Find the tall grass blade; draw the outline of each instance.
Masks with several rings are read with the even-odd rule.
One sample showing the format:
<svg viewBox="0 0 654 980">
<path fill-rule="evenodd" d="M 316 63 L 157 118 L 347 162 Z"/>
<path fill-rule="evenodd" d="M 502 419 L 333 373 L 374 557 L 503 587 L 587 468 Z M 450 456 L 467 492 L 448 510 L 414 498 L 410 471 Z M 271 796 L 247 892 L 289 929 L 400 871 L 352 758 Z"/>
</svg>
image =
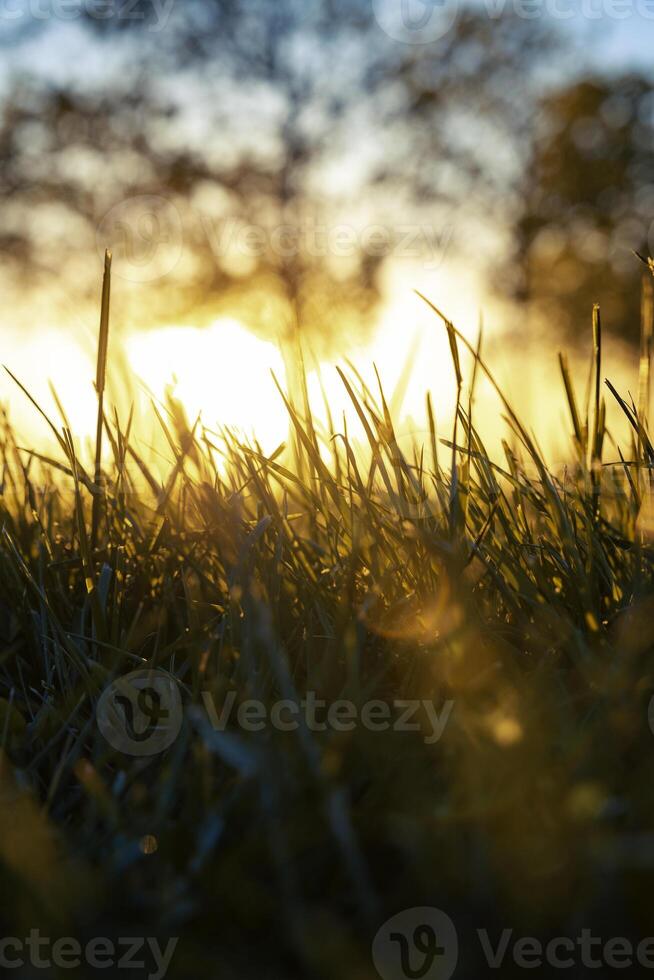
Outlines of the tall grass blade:
<svg viewBox="0 0 654 980">
<path fill-rule="evenodd" d="M 102 436 L 104 424 L 103 404 L 106 378 L 106 369 L 108 350 L 109 318 L 110 305 L 112 253 L 109 249 L 105 251 L 98 350 L 97 355 L 96 386 L 98 401 L 98 409 L 96 430 L 94 479 L 95 489 L 92 501 L 91 537 L 90 541 L 91 551 L 96 548 L 102 501 L 102 474 L 101 469 L 102 447 Z"/>
</svg>

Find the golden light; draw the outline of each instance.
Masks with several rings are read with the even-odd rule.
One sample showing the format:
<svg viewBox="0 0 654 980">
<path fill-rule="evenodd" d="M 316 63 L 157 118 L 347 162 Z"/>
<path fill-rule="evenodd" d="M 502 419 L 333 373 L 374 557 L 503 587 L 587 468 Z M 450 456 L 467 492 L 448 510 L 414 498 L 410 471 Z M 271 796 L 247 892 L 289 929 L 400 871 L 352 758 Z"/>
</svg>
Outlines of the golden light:
<svg viewBox="0 0 654 980">
<path fill-rule="evenodd" d="M 335 431 L 342 432 L 345 417 L 349 438 L 367 454 L 368 444 L 362 425 L 335 366 L 343 368 L 358 393 L 361 388 L 349 361 L 379 403 L 378 372 L 394 423 L 400 449 L 411 456 L 412 444 L 424 445 L 429 441 L 425 394 L 430 393 L 439 437 L 450 438 L 456 392 L 450 350 L 444 325 L 408 285 L 412 281 L 448 315 L 471 343 L 476 344 L 481 298 L 473 283 L 454 275 L 419 276 L 414 269 L 389 278 L 375 329 L 363 340 L 343 336 L 328 357 L 318 363 L 311 357 L 309 340 L 305 354 L 309 398 L 315 426 L 322 434 L 325 461 L 330 458 L 327 405 Z M 183 405 L 191 425 L 199 415 L 207 429 L 229 428 L 244 440 L 256 439 L 267 454 L 289 439 L 289 418 L 270 371 L 286 389 L 285 361 L 277 344 L 254 335 L 240 320 L 221 318 L 204 328 L 183 324 L 110 335 L 109 365 L 110 403 L 115 399 L 122 421 L 126 419 L 132 397 L 138 397 L 133 435 L 148 459 L 148 446 L 157 454 L 163 446 L 161 429 L 149 405 L 151 397 L 164 402 L 168 391 Z M 59 427 L 63 424 L 48 385 L 54 384 L 79 448 L 92 446 L 97 408 L 94 359 L 96 340 L 93 328 L 86 324 L 78 331 L 45 325 L 38 328 L 38 357 L 34 357 L 35 334 L 15 329 L 9 335 L 11 355 L 7 365 Z M 515 408 L 534 424 L 541 444 L 554 461 L 565 458 L 569 427 L 563 404 L 555 350 L 534 357 L 527 338 L 519 345 L 496 342 L 502 319 L 490 312 L 484 347 L 485 355 Z M 7 376 L 0 381 L 0 398 L 9 404 L 22 441 L 52 455 L 57 446 L 47 425 Z M 480 371 L 472 416 L 489 452 L 494 455 L 506 430 L 498 397 Z M 607 343 L 607 360 L 619 389 L 630 390 L 627 359 L 619 347 Z M 469 383 L 471 360 L 463 356 L 465 384 Z M 573 365 L 583 371 L 585 361 L 581 356 Z M 543 389 L 552 395 L 543 401 Z"/>
<path fill-rule="evenodd" d="M 205 329 L 183 326 L 171 326 L 132 335 L 126 342 L 126 351 L 131 370 L 143 382 L 156 398 L 163 399 L 168 388 L 184 407 L 191 423 L 201 414 L 203 424 L 209 428 L 229 427 L 246 439 L 256 438 L 265 452 L 271 452 L 287 438 L 288 416 L 271 374 L 272 370 L 282 386 L 286 383 L 282 356 L 274 344 L 260 339 L 235 320 L 221 318 Z"/>
<path fill-rule="evenodd" d="M 51 327 L 41 327 L 37 337 L 20 331 L 8 339 L 11 355 L 6 361 L 6 366 L 25 387 L 57 427 L 61 428 L 63 423 L 50 389 L 50 383 L 55 390 L 77 439 L 84 440 L 94 435 L 97 409 L 97 399 L 93 383 L 95 368 L 92 358 L 77 340 L 69 334 Z M 10 415 L 21 435 L 39 448 L 49 448 L 55 442 L 46 424 L 9 377 L 4 375 L 0 389 L 0 397 L 10 405 Z"/>
<path fill-rule="evenodd" d="M 228 427 L 247 438 L 256 438 L 266 453 L 288 439 L 289 416 L 271 375 L 271 370 L 285 388 L 284 360 L 277 346 L 252 334 L 241 322 L 221 318 L 205 329 L 175 325 L 132 334 L 124 346 L 130 370 L 157 399 L 164 399 L 167 389 L 182 403 L 191 422 L 199 415 L 207 428 Z M 342 432 L 344 416 L 350 437 L 365 443 L 365 434 L 352 403 L 336 369 L 337 364 L 349 373 L 344 359 L 349 359 L 376 397 L 379 392 L 375 366 L 398 424 L 398 436 L 420 436 L 425 426 L 425 392 L 430 388 L 438 410 L 452 412 L 454 380 L 446 335 L 420 301 L 410 292 L 403 306 L 386 308 L 374 333 L 363 343 L 343 346 L 337 355 L 312 366 L 308 358 L 307 383 L 311 408 L 315 421 L 327 428 L 327 402 L 335 429 Z M 409 382 L 401 402 L 393 403 L 393 398 L 408 358 Z"/>
</svg>

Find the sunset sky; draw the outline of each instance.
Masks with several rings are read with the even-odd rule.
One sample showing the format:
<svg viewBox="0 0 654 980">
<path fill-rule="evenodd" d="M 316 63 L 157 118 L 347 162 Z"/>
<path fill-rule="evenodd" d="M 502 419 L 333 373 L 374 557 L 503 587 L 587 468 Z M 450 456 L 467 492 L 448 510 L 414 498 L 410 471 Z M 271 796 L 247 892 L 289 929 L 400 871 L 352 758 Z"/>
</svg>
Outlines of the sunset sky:
<svg viewBox="0 0 654 980">
<path fill-rule="evenodd" d="M 650 906 L 654 881 L 654 436 L 651 423 L 654 334 L 654 0 L 0 0 L 0 894 L 0 965 L 29 978 L 114 967 L 153 980 L 442 980 L 513 976 L 522 968 L 654 967 Z"/>
<path fill-rule="evenodd" d="M 536 408 L 533 397 L 537 380 L 547 379 L 548 386 L 557 386 L 556 341 L 541 359 L 538 337 L 525 336 L 519 348 L 504 344 L 507 308 L 488 288 L 489 267 L 470 262 L 448 244 L 448 224 L 470 221 L 470 242 L 492 262 L 502 247 L 501 231 L 491 229 L 481 214 L 466 218 L 464 203 L 461 210 L 427 214 L 427 224 L 438 228 L 429 257 L 392 253 L 382 266 L 378 282 L 381 301 L 372 332 L 363 341 L 344 328 L 310 366 L 318 411 L 318 368 L 337 412 L 348 410 L 339 381 L 334 379 L 333 365 L 347 357 L 368 377 L 375 362 L 385 383 L 393 389 L 407 349 L 416 350 L 413 377 L 400 411 L 408 426 L 418 429 L 424 424 L 424 397 L 428 388 L 447 428 L 453 385 L 448 346 L 441 328 L 414 293 L 415 288 L 428 294 L 472 341 L 483 316 L 487 354 L 517 404 L 530 412 L 544 442 L 555 454 L 561 429 L 560 410 Z M 161 400 L 170 384 L 191 415 L 201 411 L 206 424 L 241 425 L 271 449 L 285 437 L 285 414 L 269 381 L 270 368 L 284 373 L 272 338 L 251 335 L 247 314 L 235 320 L 189 310 L 180 318 L 148 324 L 149 302 L 155 291 L 153 282 L 122 281 L 120 264 L 116 265 L 111 347 L 115 365 L 126 366 L 140 380 L 132 394 L 146 408 L 151 393 Z M 49 287 L 36 293 L 19 288 L 10 312 L 1 312 L 3 336 L 12 340 L 2 357 L 27 386 L 51 408 L 48 381 L 53 381 L 80 437 L 92 435 L 92 383 L 97 327 L 94 297 L 79 295 L 78 264 L 60 270 L 53 250 Z M 138 43 L 125 39 L 102 43 L 78 23 L 55 20 L 41 24 L 4 53 L 1 82 L 6 91 L 17 77 L 29 74 L 50 84 L 83 87 L 116 83 L 121 76 L 139 78 Z M 572 44 L 563 61 L 571 77 L 585 70 L 651 70 L 651 38 L 635 8 L 620 20 L 605 15 L 597 20 L 581 16 L 555 23 Z M 261 380 L 246 412 L 237 396 L 198 379 L 196 364 L 217 361 L 230 378 L 238 377 L 247 362 L 260 372 Z M 183 114 L 192 137 L 203 142 L 201 114 L 193 115 L 194 85 L 188 78 L 180 87 L 173 80 L 156 79 L 156 85 L 184 101 L 184 85 L 192 98 Z M 609 339 L 613 376 L 633 387 L 636 368 L 630 351 Z M 341 159 L 336 155 L 325 177 L 336 188 L 355 179 L 362 157 L 353 154 Z M 13 391 L 11 381 L 1 380 L 1 397 L 11 397 L 12 416 L 33 434 L 42 426 Z M 495 440 L 501 428 L 497 404 L 488 391 L 479 390 L 481 427 Z M 376 199 L 365 189 L 359 199 L 360 214 L 344 217 L 360 227 L 377 220 Z M 99 273 L 103 243 L 101 224 L 93 253 L 85 264 Z M 187 261 L 185 247 L 173 260 L 181 277 Z M 125 406 L 125 392 L 114 376 L 115 398 Z M 8 31 L 0 19 L 0 37 Z M 9 20 L 9 31 L 22 21 Z"/>
</svg>

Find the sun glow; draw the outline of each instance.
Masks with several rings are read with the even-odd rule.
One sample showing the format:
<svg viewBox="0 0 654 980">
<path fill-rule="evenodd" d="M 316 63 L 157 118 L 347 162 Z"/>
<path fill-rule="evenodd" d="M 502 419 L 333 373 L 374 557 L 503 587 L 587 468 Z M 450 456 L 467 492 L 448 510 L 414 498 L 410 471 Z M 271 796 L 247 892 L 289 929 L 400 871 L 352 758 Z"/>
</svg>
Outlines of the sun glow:
<svg viewBox="0 0 654 980">
<path fill-rule="evenodd" d="M 239 320 L 222 318 L 203 328 L 186 325 L 171 325 L 123 334 L 118 330 L 110 336 L 107 407 L 115 404 L 124 425 L 132 400 L 136 408 L 132 438 L 151 465 L 159 456 L 164 469 L 170 461 L 167 445 L 150 402 L 164 403 L 170 393 L 183 407 L 191 426 L 199 416 L 203 427 L 213 432 L 228 428 L 244 441 L 256 440 L 266 454 L 289 442 L 289 416 L 272 376 L 273 372 L 283 390 L 288 386 L 285 359 L 278 344 L 255 335 Z M 336 367 L 342 368 L 356 393 L 361 394 L 360 377 L 379 405 L 381 383 L 402 452 L 429 442 L 425 395 L 430 394 L 439 436 L 450 437 L 457 391 L 447 334 L 439 318 L 404 284 L 393 283 L 393 299 L 382 306 L 376 328 L 364 339 L 340 337 L 329 356 L 318 362 L 312 355 L 308 339 L 304 351 L 310 407 L 326 463 L 330 456 L 332 432 L 347 432 L 355 450 L 368 454 L 369 446 L 363 427 Z M 36 359 L 32 337 L 16 331 L 8 366 L 40 403 L 58 429 L 64 424 L 48 386 L 51 379 L 84 459 L 92 454 L 97 410 L 93 357 L 96 340 L 89 334 L 72 336 L 69 331 L 41 328 Z M 515 344 L 493 344 L 490 337 L 492 367 L 513 405 L 538 422 L 538 435 L 544 448 L 564 458 L 557 442 L 569 433 L 558 398 L 535 410 L 529 399 L 559 386 L 554 354 L 549 362 L 528 355 L 526 341 L 517 349 Z M 10 402 L 12 417 L 25 437 L 49 455 L 57 448 L 50 430 L 7 376 L 0 386 L 0 397 Z M 476 343 L 478 326 L 475 290 L 455 292 L 439 282 L 423 289 L 451 317 L 471 343 Z M 505 431 L 500 402 L 480 370 L 475 391 L 474 421 L 489 451 L 494 454 Z M 466 408 L 472 363 L 460 343 L 464 380 L 463 400 Z M 621 357 L 612 354 L 613 375 L 621 382 Z"/>
<path fill-rule="evenodd" d="M 271 373 L 285 390 L 287 381 L 283 355 L 276 343 L 259 338 L 237 320 L 222 318 L 205 328 L 179 324 L 109 336 L 109 405 L 116 404 L 123 423 L 127 417 L 131 400 L 136 399 L 137 409 L 133 437 L 140 442 L 140 451 L 163 446 L 158 424 L 149 404 L 152 398 L 162 403 L 170 393 L 184 408 L 191 425 L 199 415 L 207 430 L 229 428 L 245 439 L 257 439 L 264 452 L 270 453 L 289 438 L 289 416 Z M 363 342 L 342 342 L 332 356 L 318 363 L 305 351 L 309 397 L 315 424 L 325 437 L 325 455 L 329 454 L 328 414 L 337 432 L 342 430 L 345 417 L 350 438 L 366 445 L 365 433 L 335 365 L 342 367 L 358 391 L 360 387 L 346 363 L 351 363 L 378 399 L 377 370 L 399 432 L 423 427 L 425 392 L 430 387 L 438 413 L 444 413 L 453 396 L 453 379 L 445 333 L 434 328 L 431 316 L 412 295 L 407 304 L 385 309 L 374 332 Z M 80 449 L 86 445 L 91 452 L 98 404 L 94 387 L 93 338 L 70 336 L 67 331 L 43 328 L 38 335 L 38 358 L 34 358 L 34 346 L 29 337 L 17 333 L 8 367 L 42 406 L 57 428 L 64 424 L 48 385 L 56 390 Z M 7 376 L 0 387 L 0 397 L 9 401 L 21 431 L 43 450 L 51 453 L 56 444 L 47 426 Z M 409 382 L 401 399 L 393 397 L 408 361 Z"/>
<path fill-rule="evenodd" d="M 276 344 L 258 338 L 237 320 L 221 319 L 204 329 L 182 326 L 169 326 L 132 335 L 126 342 L 126 352 L 131 371 L 155 398 L 162 400 L 168 391 L 183 405 L 191 423 L 199 416 L 208 429 L 227 427 L 249 439 L 255 438 L 266 453 L 288 440 L 289 422 L 287 410 L 271 376 L 273 371 L 283 388 L 286 382 L 283 358 Z M 345 360 L 349 360 L 376 398 L 380 397 L 376 368 L 400 434 L 415 433 L 425 427 L 425 393 L 430 388 L 436 408 L 444 411 L 454 397 L 454 381 L 446 336 L 430 322 L 428 328 L 415 317 L 416 310 L 410 305 L 402 310 L 389 309 L 379 322 L 377 331 L 364 343 L 343 349 L 334 358 L 316 363 L 307 356 L 307 382 L 313 421 L 327 433 L 329 413 L 335 430 L 342 431 L 345 417 L 350 438 L 365 443 L 365 435 L 351 400 L 336 369 L 337 363 L 352 377 Z M 405 390 L 401 384 L 405 364 L 409 376 Z"/>
<path fill-rule="evenodd" d="M 171 326 L 132 335 L 126 343 L 128 361 L 133 372 L 156 398 L 162 399 L 168 390 L 184 407 L 191 423 L 199 416 L 208 429 L 228 427 L 247 439 L 256 438 L 265 452 L 270 452 L 286 439 L 288 420 L 285 409 L 272 377 L 273 371 L 281 386 L 285 385 L 285 374 L 282 356 L 274 344 L 261 340 L 235 320 L 221 318 L 205 329 L 183 326 Z"/>
<path fill-rule="evenodd" d="M 271 373 L 285 391 L 292 382 L 285 369 L 296 352 L 283 353 L 277 341 L 252 334 L 247 322 L 223 317 L 204 327 L 178 323 L 140 329 L 120 328 L 131 319 L 114 313 L 110 330 L 105 411 L 112 420 L 114 404 L 124 426 L 134 401 L 134 423 L 131 434 L 144 458 L 151 463 L 163 454 L 162 465 L 170 461 L 166 442 L 150 402 L 165 403 L 170 393 L 184 408 L 191 426 L 198 417 L 207 430 L 229 429 L 244 440 L 256 440 L 266 454 L 289 440 L 289 415 Z M 446 332 L 436 316 L 414 292 L 414 286 L 437 302 L 471 341 L 475 339 L 480 301 L 478 285 L 466 279 L 466 270 L 451 267 L 435 270 L 400 262 L 390 263 L 379 286 L 381 302 L 377 321 L 370 333 L 350 335 L 344 327 L 320 362 L 312 355 L 310 335 L 302 339 L 311 414 L 328 460 L 333 432 L 347 431 L 352 443 L 368 454 L 368 441 L 356 410 L 336 367 L 343 369 L 356 392 L 361 393 L 360 377 L 379 405 L 381 382 L 402 450 L 413 440 L 423 444 L 427 439 L 426 393 L 430 393 L 440 434 L 449 430 L 456 397 L 454 374 Z M 78 317 L 79 328 L 42 326 L 32 333 L 12 328 L 9 367 L 43 407 L 58 429 L 64 423 L 47 383 L 52 380 L 83 458 L 92 456 L 98 403 L 94 387 L 97 332 L 95 313 Z M 13 418 L 35 446 L 50 453 L 57 447 L 51 431 L 7 377 L 0 385 L 0 398 L 10 401 Z M 290 392 L 296 405 L 301 403 L 297 392 Z"/>
<path fill-rule="evenodd" d="M 52 327 L 43 327 L 36 336 L 19 332 L 13 334 L 8 330 L 11 355 L 6 362 L 7 367 L 28 391 L 56 426 L 64 425 L 50 387 L 55 390 L 74 434 L 79 439 L 87 439 L 94 433 L 97 408 L 97 399 L 93 385 L 95 370 L 92 359 L 78 340 Z M 0 388 L 0 397 L 9 404 L 11 419 L 18 423 L 20 432 L 41 447 L 50 434 L 45 424 L 28 400 L 19 392 L 11 378 L 4 376 Z"/>
</svg>

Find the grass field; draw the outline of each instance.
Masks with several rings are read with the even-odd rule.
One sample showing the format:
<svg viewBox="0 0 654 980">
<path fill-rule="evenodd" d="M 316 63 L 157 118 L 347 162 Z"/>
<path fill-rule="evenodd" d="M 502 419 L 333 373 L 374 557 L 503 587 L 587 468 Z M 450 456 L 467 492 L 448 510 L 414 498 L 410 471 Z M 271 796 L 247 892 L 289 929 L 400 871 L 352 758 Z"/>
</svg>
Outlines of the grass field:
<svg viewBox="0 0 654 980">
<path fill-rule="evenodd" d="M 502 934 L 577 937 L 582 929 L 635 942 L 653 933 L 651 893 L 654 876 L 654 740 L 647 713 L 654 686 L 654 522 L 650 484 L 654 451 L 647 434 L 649 339 L 645 336 L 638 403 L 604 385 L 599 310 L 593 311 L 594 355 L 588 378 L 571 378 L 563 358 L 560 396 L 569 406 L 570 452 L 567 470 L 550 472 L 529 432 L 498 391 L 508 431 L 503 455 L 491 461 L 475 430 L 473 385 L 490 370 L 477 355 L 472 376 L 461 376 L 465 341 L 445 318 L 433 315 L 449 336 L 459 393 L 454 433 L 430 431 L 412 455 L 399 450 L 383 390 L 369 391 L 351 370 L 342 376 L 368 440 L 367 452 L 358 450 L 336 419 L 324 435 L 306 412 L 302 391 L 287 395 L 290 441 L 269 457 L 226 432 L 220 463 L 211 432 L 187 424 L 178 405 L 157 409 L 174 463 L 163 484 L 134 448 L 130 428 L 101 403 L 97 473 L 79 459 L 64 422 L 52 420 L 59 456 L 49 461 L 18 446 L 7 423 L 2 430 L 2 539 L 0 545 L 0 732 L 2 740 L 0 839 L 3 936 L 93 937 L 178 937 L 168 977 L 374 978 L 371 940 L 387 918 L 404 909 L 434 905 L 451 917 L 459 934 L 458 978 L 485 975 L 476 929 Z M 159 754 L 133 754 L 111 746 L 95 714 L 102 692 L 118 678 L 142 667 L 172 678 L 182 706 L 175 739 Z M 605 425 L 604 397 L 619 399 L 633 431 L 631 444 L 615 447 Z M 97 384 L 103 392 L 110 296 L 106 275 Z M 212 726 L 210 706 L 235 705 L 226 725 Z M 53 968 L 52 976 L 96 975 L 89 965 Z M 104 970 L 104 976 L 155 975 L 146 968 Z M 319 705 L 314 716 L 292 709 L 308 699 Z M 14 976 L 46 976 L 32 964 Z M 419 703 L 406 724 L 407 701 Z"/>
</svg>

